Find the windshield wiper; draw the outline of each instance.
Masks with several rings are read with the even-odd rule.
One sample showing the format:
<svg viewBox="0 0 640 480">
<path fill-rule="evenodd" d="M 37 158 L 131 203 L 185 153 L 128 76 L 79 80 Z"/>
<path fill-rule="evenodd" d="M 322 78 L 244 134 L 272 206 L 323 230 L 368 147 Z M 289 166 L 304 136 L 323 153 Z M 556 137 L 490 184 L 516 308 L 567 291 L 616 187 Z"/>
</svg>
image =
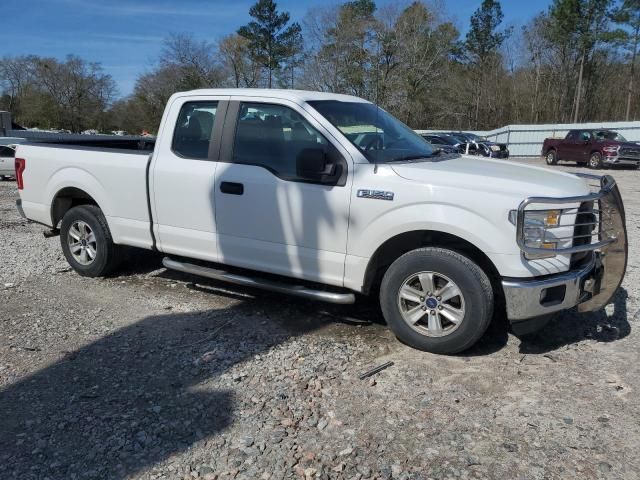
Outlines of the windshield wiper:
<svg viewBox="0 0 640 480">
<path fill-rule="evenodd" d="M 401 157 L 394 158 L 391 162 L 405 161 L 418 160 L 422 159 L 431 158 L 438 155 L 440 151 L 434 151 L 434 153 L 427 155 L 409 155 Z"/>
</svg>

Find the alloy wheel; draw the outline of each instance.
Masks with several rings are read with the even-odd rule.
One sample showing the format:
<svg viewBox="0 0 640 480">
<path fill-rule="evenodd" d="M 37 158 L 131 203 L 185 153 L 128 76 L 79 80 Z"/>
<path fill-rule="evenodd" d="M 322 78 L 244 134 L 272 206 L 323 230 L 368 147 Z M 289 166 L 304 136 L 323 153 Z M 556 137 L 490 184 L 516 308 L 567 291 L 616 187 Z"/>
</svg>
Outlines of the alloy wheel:
<svg viewBox="0 0 640 480">
<path fill-rule="evenodd" d="M 459 287 L 449 278 L 442 274 L 430 271 L 413 274 L 404 281 L 398 292 L 398 305 L 403 319 L 412 329 L 423 335 L 434 337 L 442 337 L 450 334 L 458 328 L 464 319 L 465 315 L 465 302 L 463 294 Z"/>
<path fill-rule="evenodd" d="M 78 220 L 73 222 L 68 232 L 67 240 L 70 252 L 75 260 L 82 265 L 89 265 L 95 260 L 97 253 L 97 243 L 95 235 L 90 226 L 85 221 Z"/>
</svg>

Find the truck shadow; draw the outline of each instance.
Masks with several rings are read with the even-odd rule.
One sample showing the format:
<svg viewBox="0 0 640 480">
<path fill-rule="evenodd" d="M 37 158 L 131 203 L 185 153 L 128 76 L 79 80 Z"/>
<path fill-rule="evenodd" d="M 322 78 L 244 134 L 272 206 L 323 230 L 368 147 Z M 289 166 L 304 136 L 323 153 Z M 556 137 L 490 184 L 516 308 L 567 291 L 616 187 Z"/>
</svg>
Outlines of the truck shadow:
<svg viewBox="0 0 640 480">
<path fill-rule="evenodd" d="M 77 478 L 81 477 L 119 479 L 127 478 L 220 433 L 233 422 L 236 378 L 221 376 L 234 366 L 296 336 L 318 328 L 324 324 L 319 320 L 298 322 L 295 330 L 273 319 L 297 315 L 300 306 L 289 307 L 285 302 L 274 306 L 259 300 L 250 305 L 243 303 L 228 309 L 151 316 L 71 352 L 51 365 L 0 390 L 0 478 Z"/>
<path fill-rule="evenodd" d="M 522 337 L 519 349 L 521 353 L 534 354 L 547 353 L 565 346 L 585 340 L 594 340 L 598 342 L 612 342 L 624 338 L 630 334 L 631 328 L 628 318 L 627 302 L 628 296 L 627 290 L 620 287 L 612 299 L 613 311 L 610 315 L 603 310 L 587 313 L 582 313 L 572 310 L 560 314 L 552 320 L 542 329 L 534 334 Z"/>
</svg>

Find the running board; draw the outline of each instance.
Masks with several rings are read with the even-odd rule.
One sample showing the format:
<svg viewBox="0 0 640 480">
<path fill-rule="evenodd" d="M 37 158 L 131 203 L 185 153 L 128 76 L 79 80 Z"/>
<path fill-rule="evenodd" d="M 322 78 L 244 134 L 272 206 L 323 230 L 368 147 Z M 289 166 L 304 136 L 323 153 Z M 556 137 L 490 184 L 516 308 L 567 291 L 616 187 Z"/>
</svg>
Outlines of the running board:
<svg viewBox="0 0 640 480">
<path fill-rule="evenodd" d="M 289 284 L 260 278 L 256 278 L 235 274 L 213 268 L 177 261 L 165 256 L 162 263 L 165 268 L 182 272 L 239 285 L 292 295 L 304 298 L 338 304 L 351 304 L 355 302 L 355 295 L 352 293 L 339 293 L 309 288 L 301 285 Z"/>
</svg>

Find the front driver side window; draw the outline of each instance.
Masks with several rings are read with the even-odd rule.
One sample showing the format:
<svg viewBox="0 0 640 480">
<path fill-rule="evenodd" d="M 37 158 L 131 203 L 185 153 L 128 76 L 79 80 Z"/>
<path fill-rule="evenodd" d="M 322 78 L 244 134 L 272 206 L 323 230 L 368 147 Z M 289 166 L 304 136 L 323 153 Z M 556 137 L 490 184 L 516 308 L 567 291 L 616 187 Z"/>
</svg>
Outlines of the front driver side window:
<svg viewBox="0 0 640 480">
<path fill-rule="evenodd" d="M 233 163 L 254 165 L 264 167 L 275 175 L 286 180 L 297 181 L 301 180 L 297 175 L 297 160 L 302 153 L 309 149 L 322 151 L 329 156 L 337 159 L 339 155 L 333 146 L 299 113 L 285 106 L 272 104 L 242 102 L 240 106 L 238 117 L 233 153 Z"/>
</svg>

